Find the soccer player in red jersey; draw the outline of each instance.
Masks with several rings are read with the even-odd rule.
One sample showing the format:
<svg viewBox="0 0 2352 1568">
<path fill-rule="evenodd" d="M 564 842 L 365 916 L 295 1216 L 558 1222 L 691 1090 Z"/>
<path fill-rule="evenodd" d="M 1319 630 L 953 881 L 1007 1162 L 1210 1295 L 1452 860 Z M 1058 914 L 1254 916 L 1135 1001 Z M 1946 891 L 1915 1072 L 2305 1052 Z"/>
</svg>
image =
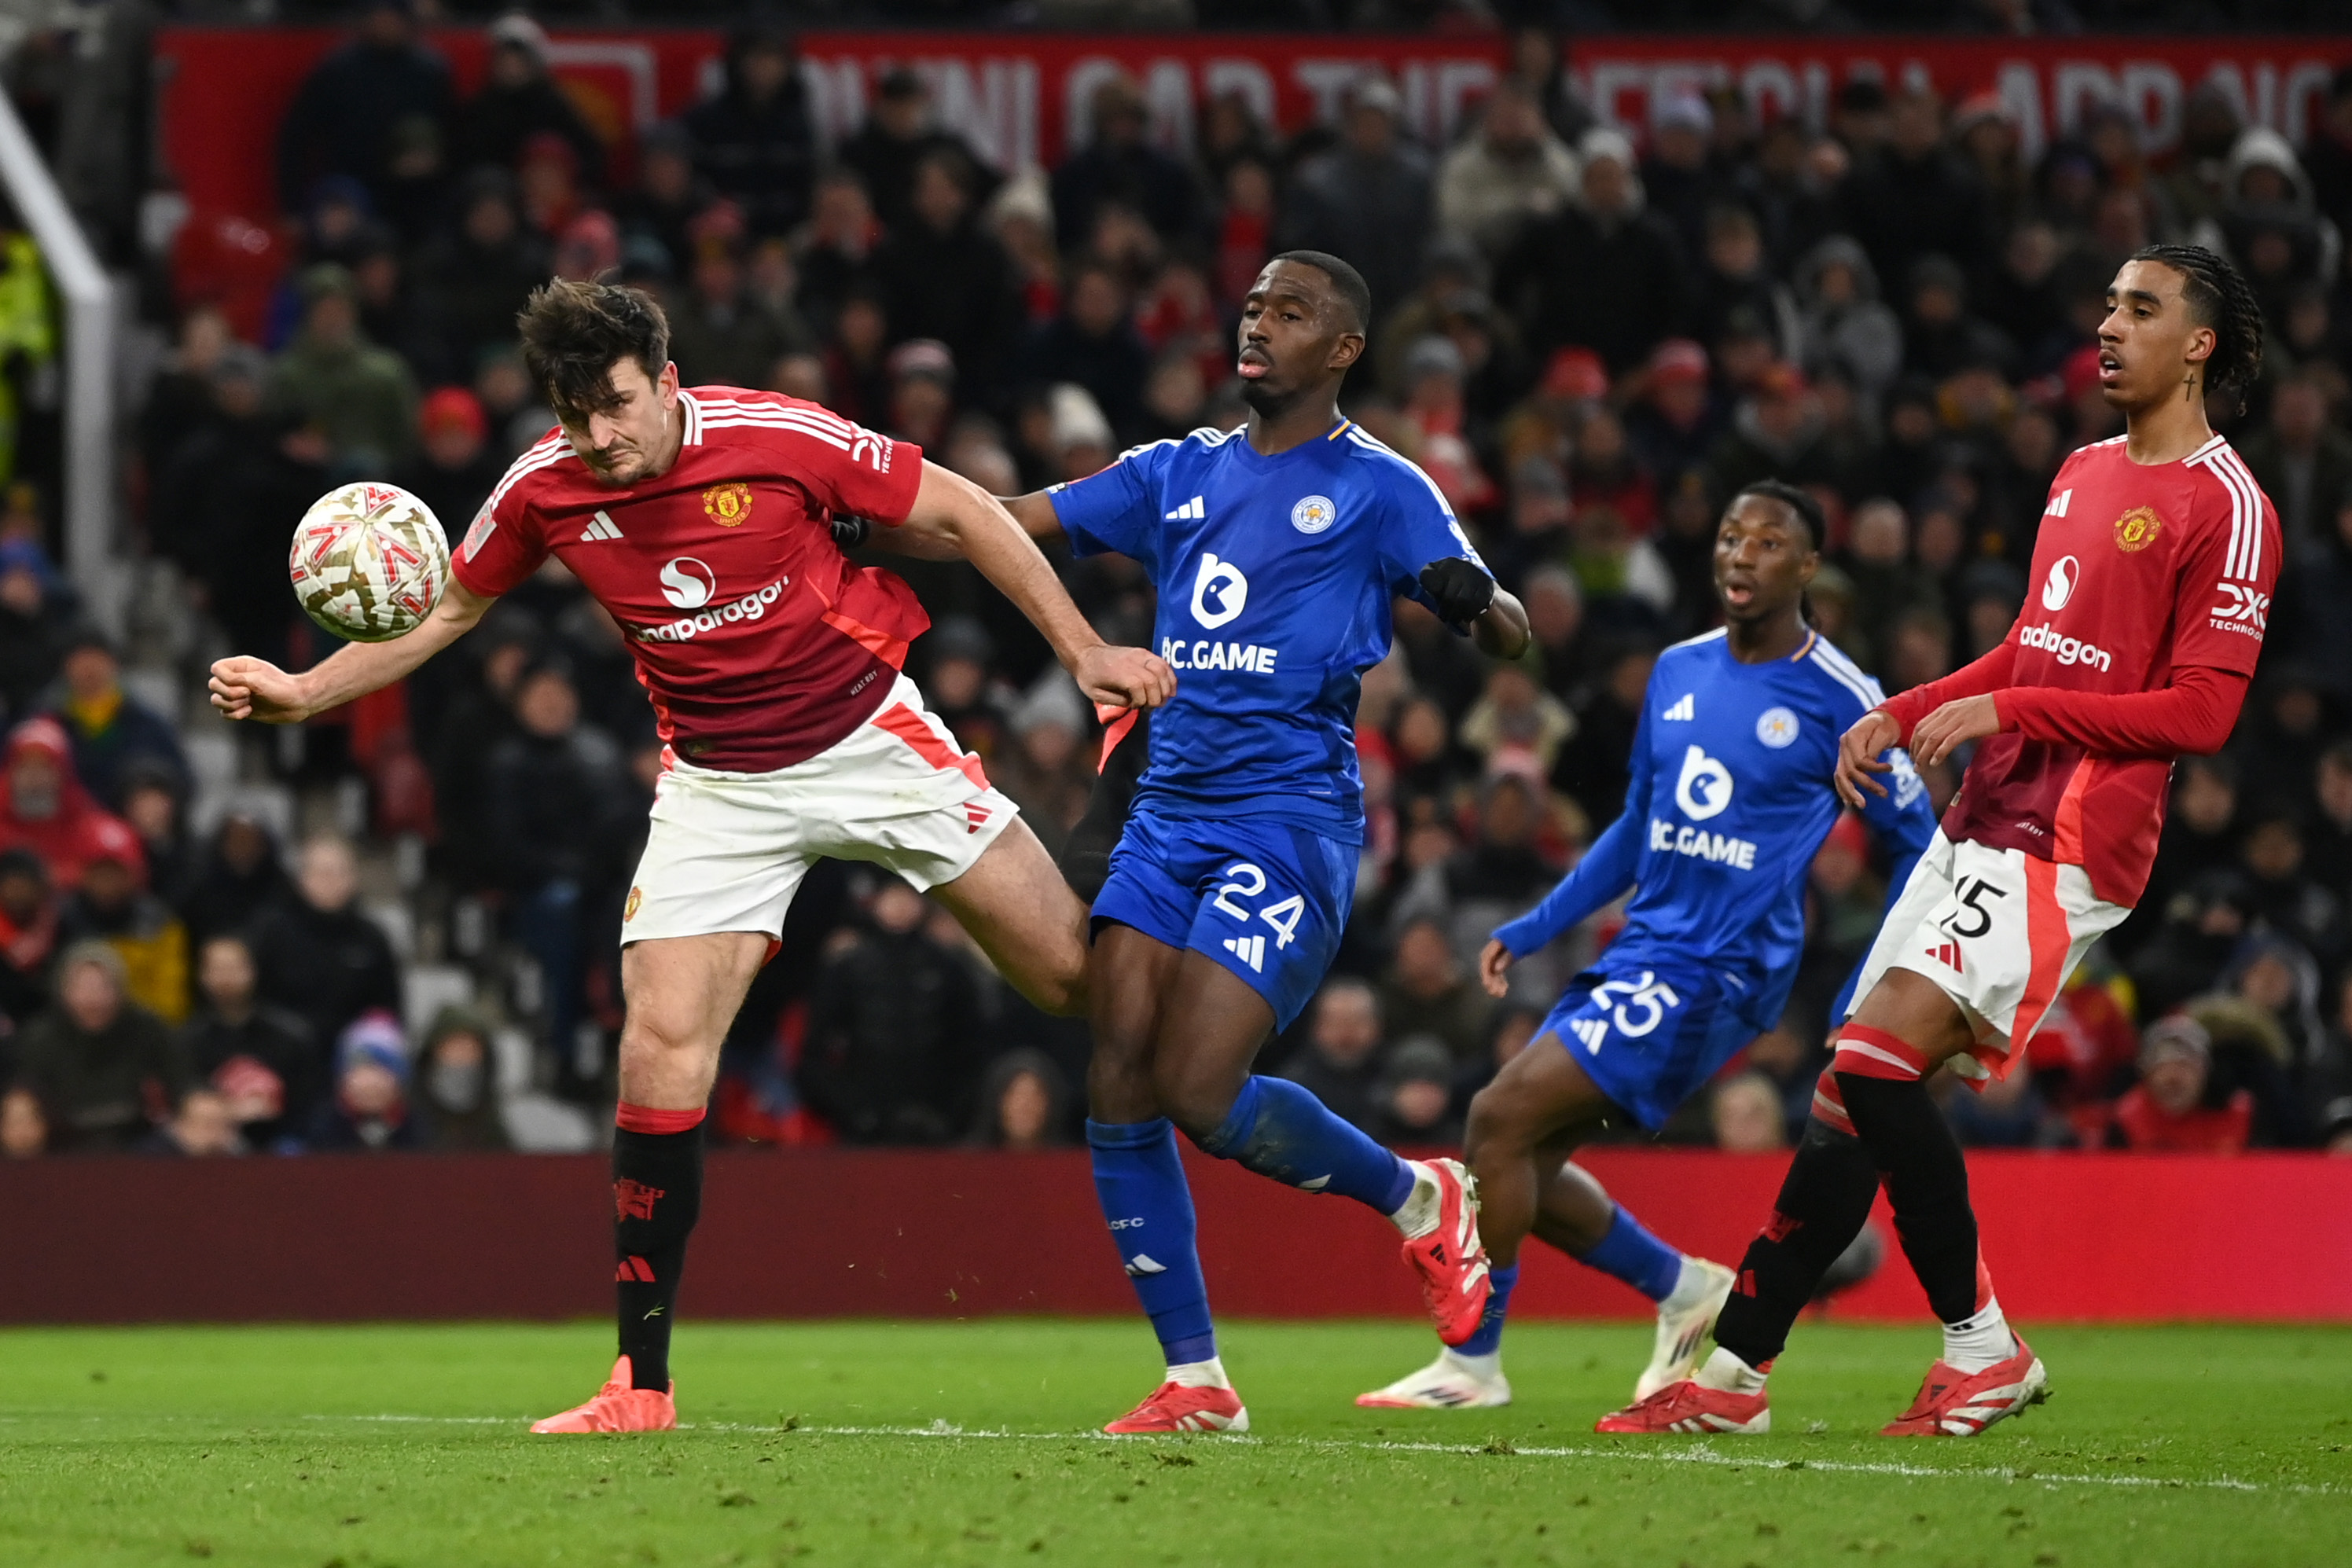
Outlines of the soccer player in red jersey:
<svg viewBox="0 0 2352 1568">
<path fill-rule="evenodd" d="M 873 862 L 934 894 L 1022 993 L 1057 1014 L 1085 1011 L 1086 915 L 1041 844 L 899 670 L 928 619 L 901 579 L 848 562 L 835 541 L 831 514 L 859 515 L 968 559 L 1036 623 L 1090 699 L 1122 709 L 1164 702 L 1175 678 L 1151 653 L 1104 644 L 1077 612 L 1027 533 L 984 491 L 899 443 L 789 396 L 722 387 L 680 389 L 660 308 L 640 290 L 559 281 L 538 290 L 520 318 L 525 360 L 562 424 L 517 459 L 470 525 L 438 606 L 417 630 L 389 643 L 350 645 L 299 675 L 250 657 L 222 659 L 212 670 L 212 703 L 229 717 L 295 723 L 402 678 L 477 623 L 492 602 L 555 555 L 625 629 L 666 744 L 648 841 L 623 913 L 625 1020 L 614 1163 L 620 1361 L 600 1394 L 534 1431 L 649 1430 L 676 1425 L 667 1359 L 677 1280 L 701 1193 L 701 1123 L 724 1036 L 810 862 L 820 855 Z"/>
<path fill-rule="evenodd" d="M 1977 1087 L 2011 1070 L 2088 946 L 2127 915 L 2148 881 L 2175 758 L 2218 751 L 2231 732 L 2260 651 L 2282 549 L 2276 515 L 2230 444 L 2209 429 L 2206 394 L 2242 391 L 2259 371 L 2263 319 L 2245 281 L 2225 260 L 2198 246 L 2153 246 L 2135 254 L 2114 278 L 2097 340 L 2102 394 L 2126 415 L 2126 434 L 2073 453 L 2053 480 L 2036 541 L 2028 601 L 2002 644 L 1952 675 L 1899 695 L 1858 720 L 1843 738 L 1835 787 L 1851 806 L 1883 789 L 1881 752 L 1903 745 L 1924 766 L 1976 745 L 1961 789 L 1880 931 L 1814 1098 L 1814 1113 L 1768 1222 L 1748 1248 L 1716 1332 L 1717 1348 L 1695 1376 L 1600 1421 L 1601 1432 L 1759 1432 L 1769 1427 L 1765 1376 L 1817 1281 L 1862 1227 L 1883 1178 L 1906 1255 L 1944 1328 L 1944 1352 L 1886 1436 L 1972 1436 L 2045 1396 L 2046 1370 L 2005 1320 L 1981 1259 L 1962 1154 L 1925 1082 L 1943 1064 Z"/>
</svg>

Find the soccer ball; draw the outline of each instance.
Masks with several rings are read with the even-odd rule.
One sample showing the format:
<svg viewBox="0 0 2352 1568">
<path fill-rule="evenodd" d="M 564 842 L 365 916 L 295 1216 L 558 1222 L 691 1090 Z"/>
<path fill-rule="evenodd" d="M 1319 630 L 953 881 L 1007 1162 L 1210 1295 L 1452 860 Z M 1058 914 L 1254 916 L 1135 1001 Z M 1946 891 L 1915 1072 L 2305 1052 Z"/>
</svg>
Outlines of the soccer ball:
<svg viewBox="0 0 2352 1568">
<path fill-rule="evenodd" d="M 410 632 L 429 615 L 441 596 L 450 565 L 450 550 L 441 525 L 422 499 L 393 485 L 364 481 L 345 486 L 320 498 L 309 508 L 297 528 L 289 554 L 290 582 L 302 610 L 320 626 L 341 638 L 369 643 L 392 640 Z"/>
</svg>

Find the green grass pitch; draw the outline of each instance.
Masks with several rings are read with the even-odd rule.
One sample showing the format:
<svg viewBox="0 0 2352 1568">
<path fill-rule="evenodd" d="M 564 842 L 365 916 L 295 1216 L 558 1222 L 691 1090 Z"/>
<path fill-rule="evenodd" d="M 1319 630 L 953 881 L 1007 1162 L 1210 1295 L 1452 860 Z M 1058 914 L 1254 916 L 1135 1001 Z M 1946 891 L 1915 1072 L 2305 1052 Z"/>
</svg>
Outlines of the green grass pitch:
<svg viewBox="0 0 2352 1568">
<path fill-rule="evenodd" d="M 1420 1364 L 1432 1343 L 1411 1324 L 1225 1324 L 1223 1351 L 1254 1416 L 1250 1437 L 1107 1441 L 1089 1429 L 1146 1392 L 1158 1368 L 1139 1324 L 1021 1319 L 960 1323 L 688 1324 L 676 1364 L 688 1430 L 639 1438 L 532 1438 L 524 1423 L 586 1396 L 610 1360 L 602 1325 L 0 1331 L 0 1564 L 334 1565 L 912 1563 L 1302 1564 L 1934 1564 L 2074 1568 L 2352 1563 L 2352 1329 L 2042 1329 L 2033 1337 L 2053 1376 L 2053 1402 L 1973 1441 L 1881 1441 L 1872 1433 L 1907 1401 L 1935 1346 L 1931 1331 L 1804 1325 L 1774 1383 L 1776 1434 L 1765 1439 L 1598 1439 L 1590 1421 L 1623 1399 L 1648 1345 L 1640 1325 L 1521 1324 L 1507 1352 L 1519 1402 L 1505 1411 L 1433 1414 L 1358 1411 L 1352 1395 Z"/>
</svg>

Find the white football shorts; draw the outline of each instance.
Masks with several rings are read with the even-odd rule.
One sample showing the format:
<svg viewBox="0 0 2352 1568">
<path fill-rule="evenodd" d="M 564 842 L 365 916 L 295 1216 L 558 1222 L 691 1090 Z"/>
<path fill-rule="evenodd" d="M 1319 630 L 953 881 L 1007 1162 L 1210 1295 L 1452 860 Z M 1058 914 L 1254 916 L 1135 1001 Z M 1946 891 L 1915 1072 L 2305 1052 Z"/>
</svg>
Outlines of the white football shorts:
<svg viewBox="0 0 2352 1568">
<path fill-rule="evenodd" d="M 963 752 L 947 727 L 926 708 L 917 685 L 901 674 L 878 710 L 851 734 L 814 758 L 772 772 L 751 774 L 710 770 L 672 758 L 657 782 L 648 839 L 623 909 L 622 943 L 748 930 L 777 937 L 792 900 L 812 861 L 825 856 L 879 864 L 921 891 L 961 876 L 1019 813 L 1014 802 L 988 784 L 978 758 Z"/>
<path fill-rule="evenodd" d="M 2092 944 L 2132 913 L 2129 908 L 2097 899 L 2083 867 L 2036 859 L 2017 849 L 1995 849 L 1971 841 L 1951 842 L 1938 829 L 1883 925 L 1853 992 L 1856 1008 L 1889 968 L 1904 968 L 1931 980 L 1958 1004 L 1977 1038 L 1970 1053 L 1954 1057 L 1949 1065 L 1958 1075 L 1980 1082 L 2005 1076 Z"/>
</svg>

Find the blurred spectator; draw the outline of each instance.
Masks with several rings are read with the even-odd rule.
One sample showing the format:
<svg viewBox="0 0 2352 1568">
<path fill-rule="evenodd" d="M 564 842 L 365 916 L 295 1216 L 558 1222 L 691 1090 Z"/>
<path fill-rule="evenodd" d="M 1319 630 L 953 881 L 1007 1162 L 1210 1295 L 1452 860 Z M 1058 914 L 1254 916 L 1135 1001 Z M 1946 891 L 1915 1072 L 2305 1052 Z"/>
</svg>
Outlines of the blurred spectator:
<svg viewBox="0 0 2352 1568">
<path fill-rule="evenodd" d="M 547 279 L 550 259 L 544 242 L 523 227 L 514 177 L 505 169 L 478 169 L 466 175 L 455 200 L 453 225 L 421 252 L 418 268 L 418 295 L 430 302 L 433 318 L 444 336 L 442 361 L 450 371 L 462 378 L 473 376 L 487 350 L 513 340 L 515 317 L 532 288 Z"/>
<path fill-rule="evenodd" d="M 1277 227 L 1276 249 L 1313 248 L 1342 256 L 1357 267 L 1368 284 L 1376 318 L 1403 302 L 1416 283 L 1433 210 L 1433 175 L 1428 155 L 1408 141 L 1401 124 L 1402 100 L 1395 88 L 1378 75 L 1360 78 L 1349 94 L 1340 144 L 1298 164 Z"/>
<path fill-rule="evenodd" d="M 511 1147 L 504 1122 L 488 1021 L 469 1009 L 453 1006 L 442 1009 L 434 1018 L 417 1059 L 415 1078 L 415 1097 L 425 1114 L 425 1146 L 443 1152 L 490 1152 Z"/>
<path fill-rule="evenodd" d="M 243 936 L 224 935 L 206 940 L 199 950 L 196 972 L 198 1008 L 179 1035 L 179 1044 L 194 1073 L 224 1097 L 247 1142 L 256 1148 L 273 1149 L 308 1129 L 324 1085 L 327 1062 L 322 1046 L 310 1039 L 300 1018 L 259 1001 L 256 959 Z"/>
<path fill-rule="evenodd" d="M 1779 1089 L 1767 1075 L 1751 1070 L 1716 1080 L 1709 1092 L 1709 1123 L 1716 1146 L 1729 1153 L 1770 1154 L 1784 1150 L 1789 1143 Z"/>
<path fill-rule="evenodd" d="M 592 186 L 602 183 L 604 146 L 548 69 L 549 38 L 541 26 L 518 11 L 499 18 L 488 29 L 489 55 L 483 86 L 458 108 L 452 119 L 448 141 L 450 163 L 462 171 L 482 165 L 513 167 L 525 145 L 536 135 L 554 134 L 573 149 L 582 175 Z"/>
<path fill-rule="evenodd" d="M 2141 1082 L 2116 1103 L 2110 1142 L 2118 1146 L 2143 1152 L 2234 1154 L 2246 1148 L 2252 1117 L 2252 1096 L 2242 1088 L 2229 1094 L 2219 1106 L 2206 1103 L 2212 1050 L 2207 1031 L 2189 1019 L 2170 1016 L 2148 1029 L 2139 1060 Z"/>
<path fill-rule="evenodd" d="M 671 308 L 672 351 L 682 380 L 688 384 L 754 387 L 762 385 L 779 357 L 809 347 L 812 342 L 797 316 L 782 316 L 753 296 L 747 286 L 740 220 L 732 208 L 722 205 L 706 212 L 691 227 L 690 287 Z"/>
<path fill-rule="evenodd" d="M 1065 1077 L 1051 1057 L 1035 1048 L 1024 1047 L 1006 1052 L 991 1064 L 982 1082 L 979 1097 L 982 1119 L 971 1141 L 982 1147 L 1030 1151 L 1067 1143 L 1066 1129 L 1068 1090 Z"/>
<path fill-rule="evenodd" d="M 1795 296 L 1769 270 L 1762 235 L 1754 214 L 1743 206 L 1728 203 L 1709 208 L 1706 217 L 1695 285 L 1695 320 L 1702 341 L 1718 341 L 1733 333 L 1736 319 L 1759 323 L 1778 358 L 1796 360 L 1805 350 Z"/>
<path fill-rule="evenodd" d="M 163 1023 L 128 999 L 121 958 L 104 943 L 85 942 L 68 948 L 58 962 L 55 1005 L 28 1024 L 15 1042 L 15 1086 L 37 1097 L 48 1131 L 48 1152 L 120 1151 L 135 1144 L 174 1106 L 194 1081 L 189 1065 Z"/>
<path fill-rule="evenodd" d="M 277 843 L 264 821 L 247 802 L 231 802 L 198 865 L 195 880 L 182 906 L 193 944 L 200 948 L 215 936 L 244 930 L 263 911 L 291 891 Z"/>
<path fill-rule="evenodd" d="M 1381 1014 L 1391 1038 L 1435 1040 L 1447 1049 L 1455 1066 L 1475 1061 L 1487 1051 L 1490 1019 L 1495 1005 L 1457 956 L 1444 923 L 1431 917 L 1408 922 L 1398 936 L 1392 966 L 1381 991 Z"/>
<path fill-rule="evenodd" d="M 1095 780 L 1094 762 L 1085 743 L 1093 733 L 1086 701 L 1071 679 L 1056 666 L 1048 668 L 1010 712 L 1009 726 L 1013 744 L 991 772 L 992 780 L 1021 807 L 1024 817 L 1051 852 L 1058 853 L 1087 808 Z"/>
<path fill-rule="evenodd" d="M 812 219 L 793 235 L 795 267 L 801 281 L 799 306 L 816 331 L 830 336 L 835 331 L 838 314 L 855 289 L 871 283 L 870 256 L 884 235 L 862 180 L 850 170 L 839 167 L 827 171 L 815 185 Z"/>
<path fill-rule="evenodd" d="M 512 703 L 522 675 L 539 655 L 545 633 L 536 616 L 509 597 L 493 608 L 461 647 L 450 674 L 457 685 L 433 731 L 425 757 L 431 771 L 442 832 L 441 857 L 460 888 L 468 890 L 488 884 L 495 877 L 496 841 L 488 825 L 488 797 L 485 781 L 488 758 L 515 730 Z"/>
<path fill-rule="evenodd" d="M 37 1156 L 46 1151 L 48 1127 L 39 1099 L 28 1090 L 11 1088 L 0 1093 L 0 1157 L 17 1159 Z"/>
<path fill-rule="evenodd" d="M 27 538 L 0 541 L 0 710 L 12 716 L 24 716 L 56 674 L 64 640 L 66 588 L 38 541 Z"/>
<path fill-rule="evenodd" d="M 1689 311 L 1686 266 L 1677 238 L 1661 219 L 1647 212 L 1630 143 L 1620 131 L 1597 130 L 1587 132 L 1577 150 L 1581 164 L 1579 199 L 1555 214 L 1530 221 L 1496 266 L 1495 298 L 1523 322 L 1529 350 L 1540 359 L 1564 345 L 1584 345 L 1599 353 L 1613 375 L 1634 368 L 1663 340 L 1686 330 Z"/>
<path fill-rule="evenodd" d="M 373 1009 L 396 1015 L 401 1003 L 398 967 L 384 934 L 358 906 L 358 870 L 353 847 L 339 835 L 319 833 L 302 843 L 294 893 L 260 915 L 254 924 L 251 943 L 259 975 L 259 993 L 266 1002 L 300 1016 L 311 1039 L 320 1041 L 340 1040 L 352 1022 Z"/>
<path fill-rule="evenodd" d="M 753 235 L 784 235 L 808 214 L 817 147 L 796 51 L 789 34 L 772 23 L 753 22 L 736 31 L 726 54 L 724 90 L 687 112 L 681 122 L 697 145 L 700 168 L 719 192 L 740 204 Z"/>
<path fill-rule="evenodd" d="M 1801 329 L 1804 368 L 1816 373 L 1833 364 L 1847 372 L 1859 392 L 1873 398 L 1890 388 L 1902 369 L 1904 346 L 1901 321 L 1880 298 L 1878 277 L 1861 245 L 1845 235 L 1833 235 L 1822 241 L 1807 255 L 1796 275 L 1795 291 L 1802 311 Z"/>
<path fill-rule="evenodd" d="M 147 870 L 147 886 L 175 911 L 182 910 L 195 884 L 199 869 L 196 850 L 189 839 L 180 793 L 183 783 L 152 762 L 142 762 L 124 770 L 122 816 L 138 838 Z"/>
<path fill-rule="evenodd" d="M 616 195 L 611 209 L 627 240 L 647 239 L 658 246 L 673 274 L 683 268 L 693 254 L 688 230 L 693 220 L 718 200 L 715 188 L 695 170 L 692 138 L 676 122 L 662 122 L 647 129 L 637 140 L 635 184 Z"/>
<path fill-rule="evenodd" d="M 299 283 L 304 307 L 302 329 L 272 366 L 268 397 L 275 408 L 316 428 L 326 439 L 329 458 L 339 476 L 387 476 L 413 444 L 417 394 L 412 372 L 396 355 L 368 341 L 359 329 L 355 286 L 350 273 L 337 265 L 322 264 L 303 272 Z"/>
<path fill-rule="evenodd" d="M 907 212 L 871 257 L 872 273 L 881 287 L 895 337 L 936 339 L 946 345 L 966 382 L 983 390 L 999 386 L 1024 319 L 1006 249 L 977 219 L 976 166 L 961 152 L 950 148 L 927 152 L 914 166 Z"/>
<path fill-rule="evenodd" d="M 55 705 L 55 716 L 69 739 L 76 775 L 95 799 L 111 811 L 121 810 L 127 777 L 136 764 L 160 768 L 175 782 L 186 780 L 186 764 L 173 724 L 125 691 L 113 645 L 102 633 L 88 629 L 68 641 L 61 665 L 62 687 Z"/>
<path fill-rule="evenodd" d="M 1979 1147 L 2018 1147 L 2063 1146 L 2077 1135 L 2062 1117 L 2053 1115 L 2042 1099 L 2031 1072 L 2012 1071 L 1980 1084 L 1962 1085 L 1953 1074 L 1943 1074 L 1936 1081 L 1935 1092 L 1956 1137 L 1965 1145 Z"/>
<path fill-rule="evenodd" d="M 856 176 L 882 226 L 894 232 L 902 228 L 916 213 L 919 165 L 942 152 L 961 168 L 960 174 L 968 207 L 985 204 L 995 183 L 965 140 L 935 125 L 929 91 L 919 72 L 897 66 L 883 73 L 863 126 L 836 149 L 838 163 Z"/>
<path fill-rule="evenodd" d="M 175 1113 L 139 1145 L 141 1153 L 181 1157 L 212 1157 L 242 1155 L 251 1152 L 226 1098 L 213 1089 L 193 1088 L 183 1097 Z"/>
<path fill-rule="evenodd" d="M 937 944 L 924 929 L 930 904 L 905 883 L 887 876 L 866 902 L 866 925 L 837 938 L 838 947 L 826 959 L 811 998 L 807 1040 L 799 1068 L 799 1084 L 810 1108 L 826 1119 L 847 1143 L 936 1145 L 970 1123 L 978 1064 L 971 1052 L 971 1027 L 976 1009 L 972 975 L 961 956 Z"/>
<path fill-rule="evenodd" d="M 51 990 L 50 961 L 58 946 L 58 911 L 46 866 L 37 854 L 21 846 L 0 852 L 0 1018 L 5 1018 L 9 1033 L 20 1029 L 47 1004 Z"/>
<path fill-rule="evenodd" d="M 2310 182 L 2287 139 L 2265 126 L 2250 126 L 2240 133 L 2223 169 L 2223 205 L 2216 217 L 2200 227 L 2192 237 L 2229 256 L 2242 269 L 2273 333 L 2279 331 L 2288 318 L 2288 303 L 2301 285 L 2326 284 L 2336 277 L 2342 252 L 2342 236 L 2335 223 L 2317 209 Z"/>
<path fill-rule="evenodd" d="M 89 862 L 80 883 L 64 901 L 59 916 L 58 939 L 74 945 L 95 940 L 110 947 L 123 962 L 125 991 L 131 1001 L 173 1027 L 184 1022 L 189 1011 L 189 953 L 187 927 L 172 909 L 143 884 L 143 868 L 137 859 L 102 852 Z"/>
<path fill-rule="evenodd" d="M 2304 831 L 2296 814 L 2277 809 L 2261 815 L 2248 829 L 2240 848 L 2241 864 L 2246 877 L 2249 912 L 2269 930 L 2289 937 L 2323 964 L 2334 965 L 2345 956 L 2344 895 L 2315 881 L 2306 873 Z"/>
<path fill-rule="evenodd" d="M 608 734 L 580 722 L 580 701 L 568 664 L 551 660 L 534 666 L 517 684 L 514 704 L 515 730 L 498 742 L 488 758 L 483 779 L 483 821 L 498 884 L 505 893 L 513 937 L 539 966 L 546 998 L 545 1039 L 558 1051 L 569 1051 L 584 1009 L 588 927 L 604 887 L 623 871 L 614 859 L 636 808 L 620 748 Z"/>
<path fill-rule="evenodd" d="M 1967 277 L 1961 263 L 1948 255 L 1930 253 L 1917 256 L 1904 275 L 1906 288 L 1904 368 L 1938 382 L 1970 370 L 1988 369 L 2006 377 L 2015 370 L 2016 350 L 2000 330 L 1969 310 Z"/>
<path fill-rule="evenodd" d="M 1382 1064 L 1373 1096 L 1377 1107 L 1370 1129 L 1375 1138 L 1388 1145 L 1423 1148 L 1459 1146 L 1463 1126 L 1452 1113 L 1452 1084 L 1458 1064 L 1444 1042 L 1426 1035 L 1406 1035 L 1392 1047 Z"/>
<path fill-rule="evenodd" d="M 126 822 L 95 804 L 71 768 L 69 741 L 61 725 L 45 716 L 19 723 L 8 736 L 5 778 L 0 778 L 0 849 L 24 847 L 37 853 L 48 868 L 56 889 L 65 894 L 79 886 L 89 863 L 102 857 L 115 857 L 143 873 L 143 860 L 136 835 Z"/>
<path fill-rule="evenodd" d="M 1909 89 L 1893 102 L 1887 141 L 1882 149 L 1856 151 L 1853 168 L 1842 193 L 1853 233 L 1869 255 L 1883 279 L 1907 278 L 1917 257 L 1937 253 L 1969 266 L 1980 261 L 1991 232 L 1985 190 L 1973 170 L 1944 146 L 1942 104 L 1930 89 Z"/>
<path fill-rule="evenodd" d="M 1074 150 L 1054 172 L 1051 183 L 1055 229 L 1067 248 L 1084 245 L 1094 235 L 1098 214 L 1106 204 L 1117 203 L 1139 214 L 1162 244 L 1194 238 L 1202 228 L 1198 190 L 1192 172 L 1180 161 L 1148 141 L 1146 104 L 1135 82 L 1122 74 L 1106 78 L 1093 90 L 1087 124 L 1074 128 Z"/>
<path fill-rule="evenodd" d="M 1334 1113 L 1360 1128 L 1370 1128 L 1379 1111 L 1376 1092 L 1381 1068 L 1381 1022 L 1378 1000 L 1370 986 L 1352 977 L 1336 976 L 1326 980 L 1312 1004 L 1306 1042 L 1281 1065 L 1278 1074 L 1308 1089 Z"/>
<path fill-rule="evenodd" d="M 1537 685 L 1529 670 L 1519 664 L 1496 665 L 1478 703 L 1464 716 L 1459 731 L 1460 744 L 1479 756 L 1490 770 L 1526 770 L 1538 776 L 1549 774 L 1563 744 L 1576 730 L 1576 722 L 1563 703 Z"/>
<path fill-rule="evenodd" d="M 394 481 L 424 501 L 448 531 L 462 533 L 503 474 L 506 464 L 488 443 L 488 419 L 478 398 L 467 388 L 449 386 L 437 389 L 424 398 L 419 409 L 420 455 L 395 472 Z"/>
<path fill-rule="evenodd" d="M 404 1038 L 392 1013 L 373 1010 L 358 1018 L 336 1038 L 334 1092 L 313 1115 L 306 1142 L 310 1149 L 325 1152 L 377 1152 L 425 1147 L 426 1132 L 409 1100 L 411 1070 Z"/>
<path fill-rule="evenodd" d="M 325 174 L 353 176 L 382 191 L 389 183 L 391 137 L 394 129 L 417 119 L 436 127 L 446 120 L 451 96 L 449 68 L 438 54 L 417 41 L 413 0 L 364 0 L 353 39 L 327 56 L 300 84 L 278 127 L 277 145 L 277 183 L 280 209 L 298 211 L 314 181 Z"/>
<path fill-rule="evenodd" d="M 949 422 L 954 412 L 954 391 L 957 376 L 956 361 L 944 344 L 934 339 L 915 339 L 899 344 L 887 357 L 890 393 L 884 427 L 889 434 L 935 452 L 943 448 Z"/>
<path fill-rule="evenodd" d="M 1525 219 L 1554 214 L 1573 196 L 1579 181 L 1575 156 L 1544 121 L 1539 107 L 1528 88 L 1507 79 L 1487 97 L 1475 134 L 1463 141 L 1441 163 L 1435 188 L 1437 226 L 1443 233 L 1475 243 L 1491 256 L 1506 250 Z"/>
<path fill-rule="evenodd" d="M 2306 366 L 2288 373 L 2273 390 L 2269 420 L 2237 444 L 2245 463 L 2276 508 L 2289 560 L 2311 564 L 2331 552 L 2338 507 L 2352 487 L 2352 435 L 2330 420 L 2329 384 L 2342 385 L 2342 371 Z"/>
<path fill-rule="evenodd" d="M 1140 393 L 1150 369 L 1150 352 L 1129 320 L 1127 290 L 1113 267 L 1097 259 L 1079 261 L 1068 277 L 1063 313 L 1053 321 L 1033 330 L 1021 357 L 1022 379 L 1043 383 L 1070 383 L 1083 389 L 1116 433 L 1131 429 L 1140 415 Z"/>
</svg>

